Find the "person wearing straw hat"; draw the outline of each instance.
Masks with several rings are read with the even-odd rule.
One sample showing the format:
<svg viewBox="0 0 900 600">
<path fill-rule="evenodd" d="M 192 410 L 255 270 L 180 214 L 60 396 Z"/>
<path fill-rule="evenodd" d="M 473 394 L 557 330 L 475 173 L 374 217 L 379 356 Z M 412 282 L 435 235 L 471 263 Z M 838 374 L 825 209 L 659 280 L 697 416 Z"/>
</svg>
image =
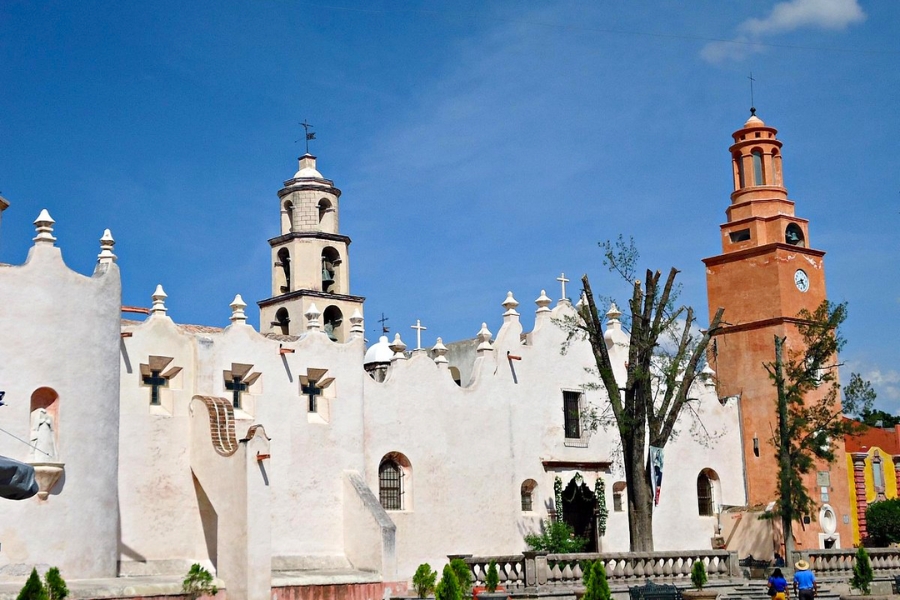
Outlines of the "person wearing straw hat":
<svg viewBox="0 0 900 600">
<path fill-rule="evenodd" d="M 812 600 L 817 594 L 817 585 L 814 573 L 810 570 L 810 566 L 808 562 L 804 560 L 799 560 L 795 565 L 795 572 L 793 576 L 793 587 L 798 596 L 799 600 Z"/>
</svg>

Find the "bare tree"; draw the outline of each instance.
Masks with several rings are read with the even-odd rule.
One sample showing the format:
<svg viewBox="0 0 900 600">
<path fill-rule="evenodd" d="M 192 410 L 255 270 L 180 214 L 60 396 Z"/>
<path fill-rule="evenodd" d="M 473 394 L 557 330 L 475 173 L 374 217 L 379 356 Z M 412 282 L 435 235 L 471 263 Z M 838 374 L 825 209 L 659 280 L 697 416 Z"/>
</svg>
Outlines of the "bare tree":
<svg viewBox="0 0 900 600">
<path fill-rule="evenodd" d="M 627 487 L 630 545 L 632 551 L 653 551 L 652 513 L 654 504 L 648 444 L 662 449 L 671 438 L 679 417 L 690 401 L 688 395 L 705 362 L 704 355 L 711 337 L 721 322 L 723 309 L 719 308 L 707 330 L 698 335 L 694 332 L 695 316 L 692 307 L 675 306 L 677 294 L 675 279 L 679 271 L 672 267 L 663 283 L 660 272 L 647 270 L 643 281 L 634 278 L 638 254 L 632 239 L 626 245 L 621 236 L 615 243 L 603 242 L 605 264 L 633 284 L 629 306 L 631 325 L 625 382 L 617 381 L 603 334 L 602 323 L 587 274 L 582 277 L 584 300 L 575 329 L 581 329 L 591 344 L 599 378 L 608 396 L 621 444 Z M 660 348 L 666 336 L 674 336 L 673 347 L 667 360 L 659 360 Z"/>
</svg>

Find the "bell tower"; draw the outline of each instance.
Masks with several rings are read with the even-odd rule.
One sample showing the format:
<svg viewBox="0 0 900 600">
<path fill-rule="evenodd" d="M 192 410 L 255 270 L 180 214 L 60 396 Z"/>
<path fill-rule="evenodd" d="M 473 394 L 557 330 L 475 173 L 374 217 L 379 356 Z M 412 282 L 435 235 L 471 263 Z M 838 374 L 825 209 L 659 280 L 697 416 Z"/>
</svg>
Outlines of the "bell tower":
<svg viewBox="0 0 900 600">
<path fill-rule="evenodd" d="M 734 134 L 730 149 L 734 187 L 726 210 L 727 222 L 720 226 L 722 254 L 702 260 L 706 264 L 708 301 L 711 318 L 717 307 L 725 307 L 724 323 L 711 344 L 710 362 L 717 374 L 719 399 L 734 397 L 739 403 L 748 505 L 765 505 L 774 500 L 777 483 L 777 459 L 770 441 L 778 426 L 775 388 L 763 365 L 774 361 L 774 336 L 787 337 L 786 352 L 801 343 L 797 316 L 801 309 L 814 310 L 826 297 L 823 251 L 811 248 L 808 220 L 795 216 L 794 202 L 788 199 L 783 177 L 781 146 L 776 129 L 765 124 L 752 109 L 750 118 Z M 820 511 L 848 512 L 850 503 L 843 443 L 832 465 L 818 464 L 804 482 Z M 852 546 L 852 530 L 840 517 L 830 531 L 822 530 L 821 523 L 835 521 L 811 515 L 810 524 L 793 528 L 799 549 Z"/>
<path fill-rule="evenodd" d="M 341 193 L 331 180 L 324 178 L 316 168 L 316 157 L 308 153 L 299 158 L 299 169 L 278 193 L 280 205 L 280 235 L 269 240 L 272 251 L 272 296 L 260 302 L 260 331 L 288 335 L 300 335 L 306 331 L 306 313 L 314 302 L 321 315 L 320 322 L 324 331 L 335 341 L 345 342 L 349 331 L 349 319 L 357 310 L 362 314 L 363 297 L 350 295 L 349 259 L 348 250 L 351 239 L 339 233 L 339 200 Z"/>
</svg>

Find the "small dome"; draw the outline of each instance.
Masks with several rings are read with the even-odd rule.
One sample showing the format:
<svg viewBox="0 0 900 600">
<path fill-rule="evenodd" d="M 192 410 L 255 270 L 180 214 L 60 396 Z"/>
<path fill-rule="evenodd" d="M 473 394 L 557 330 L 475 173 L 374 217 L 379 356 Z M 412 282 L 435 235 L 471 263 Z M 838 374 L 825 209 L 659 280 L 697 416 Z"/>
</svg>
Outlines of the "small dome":
<svg viewBox="0 0 900 600">
<path fill-rule="evenodd" d="M 744 123 L 744 128 L 751 128 L 764 127 L 765 123 L 758 117 L 754 114 Z"/>
<path fill-rule="evenodd" d="M 390 343 L 386 335 L 381 335 L 377 343 L 369 347 L 364 356 L 364 365 L 375 363 L 390 363 L 394 353 L 390 348 Z"/>
<path fill-rule="evenodd" d="M 293 177 L 294 179 L 305 178 L 310 178 L 323 179 L 322 175 L 316 168 L 316 157 L 310 154 L 306 154 L 299 158 L 299 168 Z"/>
</svg>

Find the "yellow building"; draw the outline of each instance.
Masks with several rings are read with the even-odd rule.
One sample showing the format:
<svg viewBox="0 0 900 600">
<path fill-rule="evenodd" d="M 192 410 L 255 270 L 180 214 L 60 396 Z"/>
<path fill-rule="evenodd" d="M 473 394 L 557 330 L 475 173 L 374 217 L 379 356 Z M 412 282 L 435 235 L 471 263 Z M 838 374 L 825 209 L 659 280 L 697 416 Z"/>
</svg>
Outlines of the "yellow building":
<svg viewBox="0 0 900 600">
<path fill-rule="evenodd" d="M 869 427 L 862 434 L 845 437 L 845 442 L 851 502 L 855 509 L 850 511 L 853 529 L 853 540 L 855 545 L 866 537 L 866 510 L 869 504 L 882 500 L 898 497 L 898 482 L 900 482 L 900 425 L 890 428 Z"/>
</svg>

